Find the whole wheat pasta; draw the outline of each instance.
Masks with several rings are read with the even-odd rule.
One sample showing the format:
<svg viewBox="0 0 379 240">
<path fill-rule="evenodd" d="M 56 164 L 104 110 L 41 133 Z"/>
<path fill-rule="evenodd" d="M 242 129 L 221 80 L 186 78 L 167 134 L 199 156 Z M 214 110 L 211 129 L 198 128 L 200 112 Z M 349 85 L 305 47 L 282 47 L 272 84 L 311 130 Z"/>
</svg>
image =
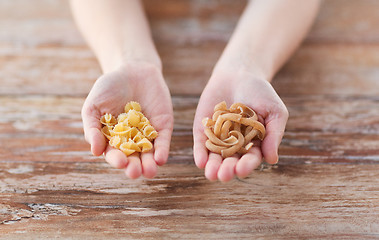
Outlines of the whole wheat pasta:
<svg viewBox="0 0 379 240">
<path fill-rule="evenodd" d="M 263 140 L 265 135 L 265 128 L 263 124 L 258 121 L 258 116 L 252 109 L 241 103 L 235 103 L 231 105 L 230 109 L 228 109 L 225 100 L 215 106 L 212 118 L 204 118 L 202 122 L 205 128 L 204 132 L 208 139 L 205 144 L 208 150 L 222 155 L 223 159 L 229 157 L 236 153 L 243 154 L 248 152 L 254 144 L 252 141 L 256 138 Z"/>
</svg>

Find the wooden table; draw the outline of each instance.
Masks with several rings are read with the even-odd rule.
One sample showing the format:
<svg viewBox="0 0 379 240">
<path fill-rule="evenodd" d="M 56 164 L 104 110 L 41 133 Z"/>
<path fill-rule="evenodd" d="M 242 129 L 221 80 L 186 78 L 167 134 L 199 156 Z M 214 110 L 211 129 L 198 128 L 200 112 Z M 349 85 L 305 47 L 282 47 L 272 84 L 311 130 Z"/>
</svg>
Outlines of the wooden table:
<svg viewBox="0 0 379 240">
<path fill-rule="evenodd" d="M 53 238 L 92 239 L 304 239 L 312 238 L 347 239 L 379 239 L 379 1 L 331 0 L 325 1 L 317 20 L 305 42 L 276 77 L 273 84 L 290 111 L 290 117 L 280 151 L 280 163 L 275 166 L 264 166 L 242 181 L 237 179 L 225 184 L 207 181 L 193 163 L 191 126 L 198 98 L 245 5 L 245 1 L 195 1 L 185 0 L 145 1 L 155 40 L 164 64 L 164 73 L 172 93 L 175 112 L 175 125 L 168 164 L 160 168 L 157 178 L 132 180 L 127 179 L 121 170 L 112 169 L 100 158 L 91 156 L 88 145 L 84 142 L 80 113 L 81 106 L 94 81 L 100 74 L 99 66 L 75 27 L 66 0 L 0 0 L 0 239 L 49 239 Z"/>
</svg>

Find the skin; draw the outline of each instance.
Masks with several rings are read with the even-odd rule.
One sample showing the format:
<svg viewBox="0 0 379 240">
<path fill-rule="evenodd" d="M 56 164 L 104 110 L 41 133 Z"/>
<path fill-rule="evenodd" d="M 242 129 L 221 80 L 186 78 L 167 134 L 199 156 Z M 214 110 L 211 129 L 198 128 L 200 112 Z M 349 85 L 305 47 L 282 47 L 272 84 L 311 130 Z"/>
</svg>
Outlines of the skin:
<svg viewBox="0 0 379 240">
<path fill-rule="evenodd" d="M 242 178 L 248 176 L 263 160 L 274 165 L 278 160 L 278 148 L 283 136 L 288 117 L 288 111 L 270 83 L 274 75 L 294 51 L 306 34 L 312 23 L 318 10 L 319 0 L 257 0 L 249 2 L 230 40 L 215 67 L 209 81 L 200 98 L 195 117 L 193 129 L 194 141 L 194 159 L 197 166 L 205 169 L 205 176 L 211 180 L 229 181 L 237 176 Z M 105 154 L 106 161 L 114 167 L 124 169 L 128 178 L 137 178 L 143 175 L 148 178 L 154 177 L 157 171 L 157 165 L 162 165 L 167 161 L 173 125 L 173 109 L 169 91 L 162 74 L 161 61 L 155 48 L 141 3 L 137 0 L 71 0 L 72 12 L 80 30 L 97 57 L 104 74 L 96 80 L 82 108 L 82 115 L 85 137 L 91 145 L 91 150 L 94 155 Z M 241 102 L 255 110 L 266 127 L 266 137 L 262 143 L 258 144 L 242 156 L 234 156 L 224 159 L 218 154 L 208 152 L 205 146 L 206 138 L 201 120 L 212 115 L 214 106 L 224 100 L 230 105 L 235 102 Z M 160 134 L 154 143 L 154 150 L 148 153 L 136 154 L 126 157 L 121 151 L 109 147 L 101 133 L 99 119 L 101 115 L 108 112 L 117 114 L 121 112 L 125 104 L 131 100 L 139 102 L 145 114 Z"/>
<path fill-rule="evenodd" d="M 194 141 L 194 157 L 196 165 L 200 168 L 205 168 L 205 176 L 210 180 L 219 180 L 223 182 L 229 181 L 236 176 L 243 178 L 249 175 L 253 170 L 259 166 L 263 159 L 270 164 L 278 163 L 278 149 L 284 133 L 289 114 L 284 104 L 271 85 L 272 78 L 279 69 L 291 55 L 305 36 L 316 15 L 319 4 L 318 0 L 303 1 L 299 0 L 285 0 L 281 1 L 271 0 L 257 0 L 249 2 L 230 40 L 215 67 L 211 77 L 206 86 L 200 98 L 196 112 L 193 129 Z M 205 146 L 206 138 L 201 120 L 205 117 L 212 117 L 214 105 L 225 100 L 228 106 L 236 102 L 240 102 L 252 108 L 259 115 L 260 121 L 266 126 L 266 136 L 260 146 L 253 147 L 248 153 L 242 156 L 233 156 L 223 160 L 219 154 L 209 153 Z"/>
<path fill-rule="evenodd" d="M 163 78 L 161 62 L 152 40 L 147 20 L 140 2 L 136 0 L 72 0 L 71 4 L 72 12 L 80 30 L 95 54 L 103 71 L 103 75 L 96 80 L 82 108 L 82 116 L 85 138 L 90 145 L 92 153 L 97 156 L 104 154 L 107 162 L 113 167 L 123 169 L 129 178 L 134 179 L 142 175 L 147 178 L 152 178 L 157 174 L 157 165 L 162 165 L 167 161 L 173 125 L 173 109 L 169 90 Z M 154 142 L 154 150 L 147 153 L 133 154 L 128 157 L 119 150 L 109 146 L 100 131 L 101 127 L 99 120 L 104 113 L 111 113 L 115 115 L 123 112 L 125 104 L 130 101 L 136 101 L 140 103 L 145 115 L 159 133 Z"/>
</svg>

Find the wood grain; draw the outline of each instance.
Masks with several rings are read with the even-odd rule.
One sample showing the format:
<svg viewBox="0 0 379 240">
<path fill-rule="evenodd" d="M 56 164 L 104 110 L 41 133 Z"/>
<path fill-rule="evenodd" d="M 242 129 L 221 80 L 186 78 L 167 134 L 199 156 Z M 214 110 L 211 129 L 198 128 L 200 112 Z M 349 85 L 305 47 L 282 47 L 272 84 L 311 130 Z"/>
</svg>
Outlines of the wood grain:
<svg viewBox="0 0 379 240">
<path fill-rule="evenodd" d="M 193 166 L 172 164 L 160 168 L 158 177 L 152 180 L 142 179 L 135 181 L 126 179 L 121 171 L 113 169 L 104 164 L 86 163 L 67 164 L 55 163 L 38 164 L 28 163 L 7 163 L 5 169 L 0 172 L 2 178 L 0 182 L 1 216 L 2 223 L 0 230 L 1 236 L 13 238 L 25 238 L 25 228 L 33 229 L 33 233 L 37 238 L 44 239 L 56 236 L 62 237 L 129 238 L 155 239 L 160 238 L 211 239 L 222 238 L 241 238 L 262 237 L 287 239 L 302 238 L 363 238 L 368 239 L 378 237 L 379 217 L 379 183 L 376 177 L 379 172 L 379 165 L 300 165 L 282 166 L 256 171 L 248 178 L 241 181 L 235 180 L 226 184 L 213 183 L 204 179 L 202 172 Z"/>
<path fill-rule="evenodd" d="M 4 16 L 0 24 L 4 30 L 0 36 L 0 77 L 3 83 L 0 94 L 47 94 L 85 96 L 93 83 L 101 73 L 93 55 L 85 45 L 70 17 L 66 1 L 40 1 L 47 8 L 41 12 L 37 4 L 30 4 L 26 1 L 19 0 L 11 4 L 3 0 L 0 15 Z M 279 93 L 284 95 L 295 94 L 378 94 L 377 68 L 379 64 L 376 32 L 377 22 L 376 14 L 371 13 L 377 4 L 375 1 L 349 1 L 349 5 L 342 1 L 334 0 L 325 2 L 309 38 L 275 79 L 274 85 Z M 226 1 L 197 1 L 193 4 L 189 1 L 174 2 L 170 1 L 145 1 L 146 9 L 150 18 L 154 35 L 164 66 L 164 74 L 172 93 L 176 95 L 199 95 L 209 78 L 213 67 L 221 53 L 238 19 L 239 14 L 245 5 L 245 1 L 239 1 L 231 5 Z M 369 42 L 361 45 L 356 43 L 360 39 L 370 39 Z M 367 12 L 373 18 L 364 18 Z M 354 21 L 355 27 L 351 28 L 352 24 L 347 24 Z M 13 10 L 23 8 L 21 12 Z M 310 89 L 310 93 L 302 89 Z"/>
<path fill-rule="evenodd" d="M 291 116 L 287 125 L 287 130 L 280 148 L 281 160 L 283 164 L 318 162 L 333 163 L 379 163 L 379 118 L 378 97 L 366 97 L 320 96 L 311 97 L 301 97 L 283 98 L 289 110 Z M 89 152 L 89 146 L 84 142 L 82 126 L 80 115 L 80 109 L 83 102 L 83 98 L 47 96 L 43 97 L 27 96 L 25 97 L 0 97 L 0 100 L 3 104 L 0 113 L 3 117 L 0 121 L 0 139 L 2 160 L 11 161 L 52 161 L 57 162 L 102 161 L 102 158 L 92 157 Z M 175 123 L 171 147 L 170 162 L 192 164 L 192 126 L 198 97 L 173 97 Z"/>
<path fill-rule="evenodd" d="M 84 140 L 80 112 L 84 99 L 94 82 L 101 74 L 98 64 L 77 30 L 70 14 L 67 0 L 0 0 L 0 239 L 50 239 L 55 238 L 78 239 L 339 239 L 379 239 L 379 94 L 378 69 L 379 63 L 378 0 L 329 0 L 324 2 L 314 25 L 304 43 L 274 79 L 273 85 L 289 109 L 290 117 L 280 150 L 280 163 L 274 166 L 263 165 L 244 180 L 235 179 L 227 184 L 205 180 L 203 172 L 194 166 L 192 151 L 192 123 L 198 100 L 216 62 L 226 44 L 247 1 L 208 0 L 204 1 L 182 0 L 143 0 L 153 35 L 164 66 L 164 75 L 173 95 L 175 124 L 168 165 L 161 166 L 155 179 L 128 180 L 122 170 L 113 169 L 104 162 L 103 157 L 92 157 Z"/>
</svg>

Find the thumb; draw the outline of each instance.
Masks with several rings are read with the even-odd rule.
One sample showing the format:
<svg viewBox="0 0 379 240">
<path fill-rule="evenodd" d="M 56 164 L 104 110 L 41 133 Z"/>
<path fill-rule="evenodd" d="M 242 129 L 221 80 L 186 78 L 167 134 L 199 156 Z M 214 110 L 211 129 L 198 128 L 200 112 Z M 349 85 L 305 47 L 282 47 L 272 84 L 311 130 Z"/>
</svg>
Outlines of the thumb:
<svg viewBox="0 0 379 240">
<path fill-rule="evenodd" d="M 266 124 L 266 136 L 262 143 L 262 150 L 263 156 L 266 162 L 270 164 L 276 164 L 278 161 L 278 149 L 281 142 L 284 134 L 285 128 L 288 118 L 288 114 L 287 110 L 275 117 Z"/>
<path fill-rule="evenodd" d="M 102 154 L 105 150 L 106 146 L 106 142 L 105 138 L 101 132 L 101 124 L 98 118 L 95 117 L 87 114 L 82 113 L 83 128 L 84 132 L 85 139 L 91 146 L 91 151 L 93 155 L 98 156 Z"/>
</svg>

